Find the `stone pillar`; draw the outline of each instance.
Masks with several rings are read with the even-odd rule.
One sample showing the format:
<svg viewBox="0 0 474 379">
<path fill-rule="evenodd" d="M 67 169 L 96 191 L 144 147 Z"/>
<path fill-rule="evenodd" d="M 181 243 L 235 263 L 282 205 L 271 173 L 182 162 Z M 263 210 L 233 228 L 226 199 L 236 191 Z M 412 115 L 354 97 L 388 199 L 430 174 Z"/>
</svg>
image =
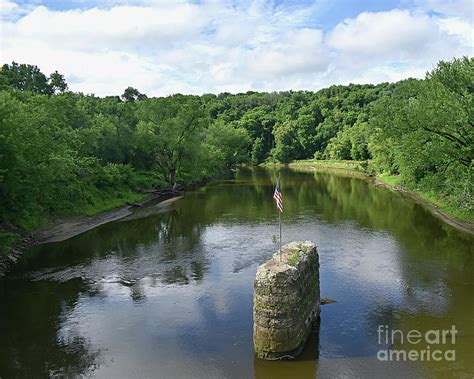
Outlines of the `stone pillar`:
<svg viewBox="0 0 474 379">
<path fill-rule="evenodd" d="M 320 293 L 319 282 L 319 259 L 315 244 L 309 241 L 302 242 L 292 242 L 282 247 L 282 257 L 281 262 L 279 252 L 275 253 L 271 259 L 258 267 L 254 287 L 254 302 L 253 306 L 254 328 L 254 346 L 255 354 L 260 358 L 271 360 L 286 359 L 293 359 L 301 352 L 315 322 L 319 322 Z"/>
</svg>

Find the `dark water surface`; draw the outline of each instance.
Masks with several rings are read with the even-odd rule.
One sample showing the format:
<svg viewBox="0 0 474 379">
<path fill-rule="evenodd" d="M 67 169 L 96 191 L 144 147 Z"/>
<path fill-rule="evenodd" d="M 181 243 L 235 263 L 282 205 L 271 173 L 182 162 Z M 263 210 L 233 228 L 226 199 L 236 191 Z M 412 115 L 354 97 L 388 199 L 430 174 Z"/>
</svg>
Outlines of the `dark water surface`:
<svg viewBox="0 0 474 379">
<path fill-rule="evenodd" d="M 242 168 L 231 181 L 216 181 L 167 206 L 153 204 L 138 210 L 128 218 L 105 225 L 64 242 L 40 246 L 25 254 L 16 269 L 0 282 L 0 378 L 33 377 L 50 375 L 115 377 L 284 378 L 346 377 L 472 377 L 474 373 L 474 238 L 443 223 L 422 207 L 404 196 L 374 187 L 372 182 L 337 173 L 282 171 L 282 191 L 285 205 L 283 240 L 314 240 L 318 246 L 321 269 L 321 295 L 338 301 L 322 307 L 320 331 L 311 337 L 301 358 L 291 362 L 265 362 L 254 358 L 252 339 L 252 287 L 257 266 L 269 258 L 275 248 L 271 236 L 278 233 L 276 209 L 271 199 L 278 172 L 259 168 Z M 381 362 L 377 360 L 377 352 L 388 347 L 379 343 L 377 331 L 380 324 L 403 331 L 457 328 L 455 362 L 435 361 Z M 393 348 L 405 347 L 397 340 Z M 432 349 L 453 349 L 446 345 Z M 423 341 L 418 348 L 427 348 Z"/>
</svg>

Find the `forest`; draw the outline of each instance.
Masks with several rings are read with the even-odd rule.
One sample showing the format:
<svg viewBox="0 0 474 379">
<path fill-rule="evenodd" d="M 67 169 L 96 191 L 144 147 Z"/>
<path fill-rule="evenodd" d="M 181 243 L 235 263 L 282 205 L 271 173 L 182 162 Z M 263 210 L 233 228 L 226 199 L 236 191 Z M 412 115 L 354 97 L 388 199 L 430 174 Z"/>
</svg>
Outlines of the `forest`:
<svg viewBox="0 0 474 379">
<path fill-rule="evenodd" d="M 274 93 L 206 94 L 200 96 L 176 94 L 168 97 L 148 97 L 130 86 L 121 96 L 100 97 L 70 91 L 63 75 L 56 71 L 48 76 L 33 65 L 13 63 L 3 65 L 0 72 L 0 224 L 30 230 L 41 227 L 56 219 L 76 215 L 91 215 L 144 197 L 143 190 L 155 187 L 186 187 L 224 174 L 237 164 L 288 163 L 297 160 L 352 160 L 361 162 L 361 168 L 369 174 L 396 178 L 398 185 L 421 192 L 449 206 L 459 217 L 472 222 L 474 211 L 474 58 L 464 58 L 441 61 L 421 80 L 412 79 L 375 85 L 337 85 L 317 91 L 290 91 Z"/>
</svg>

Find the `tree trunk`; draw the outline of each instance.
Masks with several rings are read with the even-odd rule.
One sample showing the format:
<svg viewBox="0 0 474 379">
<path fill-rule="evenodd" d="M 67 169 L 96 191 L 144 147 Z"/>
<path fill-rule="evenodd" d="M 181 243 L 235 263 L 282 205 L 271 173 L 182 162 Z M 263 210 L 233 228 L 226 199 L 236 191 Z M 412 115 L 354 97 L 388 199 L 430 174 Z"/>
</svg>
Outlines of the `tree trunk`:
<svg viewBox="0 0 474 379">
<path fill-rule="evenodd" d="M 168 185 L 170 189 L 174 189 L 176 186 L 176 170 L 174 169 L 172 170 L 170 170 L 168 174 Z"/>
</svg>

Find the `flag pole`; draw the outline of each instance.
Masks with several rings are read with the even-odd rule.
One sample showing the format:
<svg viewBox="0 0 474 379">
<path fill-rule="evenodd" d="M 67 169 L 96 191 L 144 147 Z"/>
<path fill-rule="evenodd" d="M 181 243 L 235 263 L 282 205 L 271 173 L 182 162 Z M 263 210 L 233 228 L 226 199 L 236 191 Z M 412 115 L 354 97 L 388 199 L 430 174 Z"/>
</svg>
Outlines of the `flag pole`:
<svg viewBox="0 0 474 379">
<path fill-rule="evenodd" d="M 281 211 L 278 211 L 279 217 L 279 237 L 280 247 L 279 251 L 280 259 L 280 263 L 282 260 L 281 249 L 282 245 L 281 234 Z M 280 172 L 279 174 L 278 181 L 280 184 L 281 187 L 280 178 Z M 280 190 L 281 192 L 281 188 L 280 186 Z"/>
</svg>

